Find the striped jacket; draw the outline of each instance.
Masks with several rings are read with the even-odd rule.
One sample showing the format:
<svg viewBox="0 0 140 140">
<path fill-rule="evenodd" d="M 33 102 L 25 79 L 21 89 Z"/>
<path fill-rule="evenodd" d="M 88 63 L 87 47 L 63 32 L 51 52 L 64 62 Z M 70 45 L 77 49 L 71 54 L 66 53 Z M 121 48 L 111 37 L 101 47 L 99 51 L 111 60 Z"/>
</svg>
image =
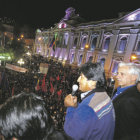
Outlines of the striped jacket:
<svg viewBox="0 0 140 140">
<path fill-rule="evenodd" d="M 110 98 L 107 94 L 106 92 L 95 92 L 95 94 L 92 90 L 82 101 L 83 102 L 79 103 L 77 108 L 69 107 L 68 106 L 67 111 L 65 119 L 64 128 L 65 132 L 75 140 L 113 140 L 114 131 L 115 123 L 115 119 L 114 110 L 111 99 Z"/>
</svg>

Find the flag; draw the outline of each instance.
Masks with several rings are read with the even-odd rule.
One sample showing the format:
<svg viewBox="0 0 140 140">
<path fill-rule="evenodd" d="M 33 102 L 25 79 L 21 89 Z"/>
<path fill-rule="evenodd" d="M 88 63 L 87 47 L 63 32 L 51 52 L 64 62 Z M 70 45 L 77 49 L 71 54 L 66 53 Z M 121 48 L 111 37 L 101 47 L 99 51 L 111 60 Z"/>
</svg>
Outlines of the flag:
<svg viewBox="0 0 140 140">
<path fill-rule="evenodd" d="M 55 42 L 53 46 L 53 50 L 55 53 L 56 44 Z"/>
<path fill-rule="evenodd" d="M 50 81 L 51 89 L 50 87 L 50 92 L 53 93 L 54 91 L 54 89 L 52 83 Z"/>
<path fill-rule="evenodd" d="M 47 90 L 45 82 L 46 77 L 46 73 L 43 78 L 41 87 L 43 92 L 46 92 Z"/>
<path fill-rule="evenodd" d="M 37 91 L 40 89 L 39 83 L 39 79 L 38 78 L 37 84 L 35 88 Z"/>
<path fill-rule="evenodd" d="M 56 43 L 58 39 L 57 34 L 55 34 L 55 42 L 53 46 L 53 50 L 55 53 Z"/>
<path fill-rule="evenodd" d="M 49 48 L 53 47 L 55 43 L 55 36 L 54 36 L 49 46 Z"/>
<path fill-rule="evenodd" d="M 53 50 L 54 51 L 55 51 L 57 38 L 57 33 L 56 33 L 53 38 L 51 42 L 49 47 L 51 48 L 52 46 Z"/>
<path fill-rule="evenodd" d="M 58 82 L 60 79 L 59 74 L 56 78 Z"/>
<path fill-rule="evenodd" d="M 61 89 L 57 92 L 58 98 L 58 100 L 62 100 L 61 99 L 62 90 Z"/>
</svg>

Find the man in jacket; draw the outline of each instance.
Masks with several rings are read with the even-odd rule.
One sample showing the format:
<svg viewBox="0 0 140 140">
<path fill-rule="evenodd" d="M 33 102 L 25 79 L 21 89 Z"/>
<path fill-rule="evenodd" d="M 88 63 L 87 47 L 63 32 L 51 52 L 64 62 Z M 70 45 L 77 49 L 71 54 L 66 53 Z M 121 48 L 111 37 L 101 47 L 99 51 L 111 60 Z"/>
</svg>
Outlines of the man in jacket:
<svg viewBox="0 0 140 140">
<path fill-rule="evenodd" d="M 140 79 L 140 70 L 137 66 L 136 64 L 130 63 L 120 63 L 118 67 L 118 73 L 116 77 L 119 87 L 118 87 L 116 92 L 112 98 L 115 111 L 116 118 L 115 131 L 114 139 L 117 140 L 135 140 L 140 139 L 139 134 L 140 136 L 140 92 L 139 92 L 137 87 L 137 83 Z"/>
<path fill-rule="evenodd" d="M 64 128 L 65 132 L 75 140 L 111 140 L 113 139 L 115 123 L 114 112 L 113 104 L 112 104 L 111 100 L 107 94 L 105 90 L 105 84 L 106 82 L 104 73 L 104 69 L 100 63 L 93 63 L 89 62 L 85 64 L 80 68 L 80 73 L 81 73 L 78 79 L 79 87 L 80 91 L 82 91 L 81 97 L 82 101 L 78 105 L 77 101 L 77 97 L 70 94 L 69 95 L 65 97 L 64 103 L 67 108 L 67 111 L 65 119 Z"/>
</svg>

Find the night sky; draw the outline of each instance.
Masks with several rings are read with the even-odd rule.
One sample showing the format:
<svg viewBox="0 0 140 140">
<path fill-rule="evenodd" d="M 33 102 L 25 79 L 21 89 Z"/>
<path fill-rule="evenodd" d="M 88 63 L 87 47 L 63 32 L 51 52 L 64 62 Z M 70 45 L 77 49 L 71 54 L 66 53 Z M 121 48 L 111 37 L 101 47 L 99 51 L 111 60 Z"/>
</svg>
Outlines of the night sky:
<svg viewBox="0 0 140 140">
<path fill-rule="evenodd" d="M 117 18 L 119 12 L 130 12 L 140 8 L 139 3 L 139 1 L 135 2 L 135 7 L 133 4 L 134 0 L 132 1 L 124 1 L 112 0 L 111 2 L 107 0 L 57 0 L 0 0 L 0 18 L 5 17 L 12 18 L 18 23 L 22 26 L 23 25 L 29 25 L 30 27 L 37 28 L 49 28 L 60 21 L 65 15 L 65 10 L 70 7 L 76 8 L 75 9 L 75 13 L 77 14 L 81 17 L 88 21 L 93 21 L 106 19 Z"/>
</svg>

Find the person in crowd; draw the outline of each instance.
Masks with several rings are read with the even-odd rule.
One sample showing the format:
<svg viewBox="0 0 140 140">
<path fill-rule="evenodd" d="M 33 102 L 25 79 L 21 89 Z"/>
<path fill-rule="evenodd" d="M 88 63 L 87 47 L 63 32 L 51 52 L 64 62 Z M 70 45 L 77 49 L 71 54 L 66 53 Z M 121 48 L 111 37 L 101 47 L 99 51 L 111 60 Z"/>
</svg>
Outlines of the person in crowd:
<svg viewBox="0 0 140 140">
<path fill-rule="evenodd" d="M 120 62 L 118 66 L 118 72 L 116 78 L 117 81 L 119 86 L 112 99 L 115 111 L 116 119 L 115 130 L 114 139 L 117 140 L 136 140 L 140 139 L 140 94 L 138 81 L 140 81 L 140 70 L 137 66 L 137 65 L 132 63 L 128 63 Z"/>
<path fill-rule="evenodd" d="M 46 108 L 46 104 L 44 100 L 39 96 L 38 96 L 33 93 L 25 93 L 23 92 L 10 98 L 3 104 L 0 107 L 0 133 L 4 138 L 6 140 L 54 140 L 70 140 L 72 139 L 68 136 L 62 131 L 56 131 L 53 126 L 53 122 Z"/>
<path fill-rule="evenodd" d="M 89 62 L 84 64 L 80 67 L 80 75 L 77 81 L 78 81 L 79 85 L 79 90 L 84 93 L 81 93 L 81 97 L 82 101 L 79 103 L 77 101 L 77 97 L 70 94 L 65 97 L 64 102 L 65 107 L 67 107 L 67 110 L 65 118 L 64 127 L 64 131 L 75 140 L 111 140 L 113 139 L 115 123 L 115 117 L 114 110 L 112 102 L 110 98 L 107 94 L 105 90 L 106 83 L 104 70 L 103 66 L 99 63 L 93 63 Z"/>
</svg>

